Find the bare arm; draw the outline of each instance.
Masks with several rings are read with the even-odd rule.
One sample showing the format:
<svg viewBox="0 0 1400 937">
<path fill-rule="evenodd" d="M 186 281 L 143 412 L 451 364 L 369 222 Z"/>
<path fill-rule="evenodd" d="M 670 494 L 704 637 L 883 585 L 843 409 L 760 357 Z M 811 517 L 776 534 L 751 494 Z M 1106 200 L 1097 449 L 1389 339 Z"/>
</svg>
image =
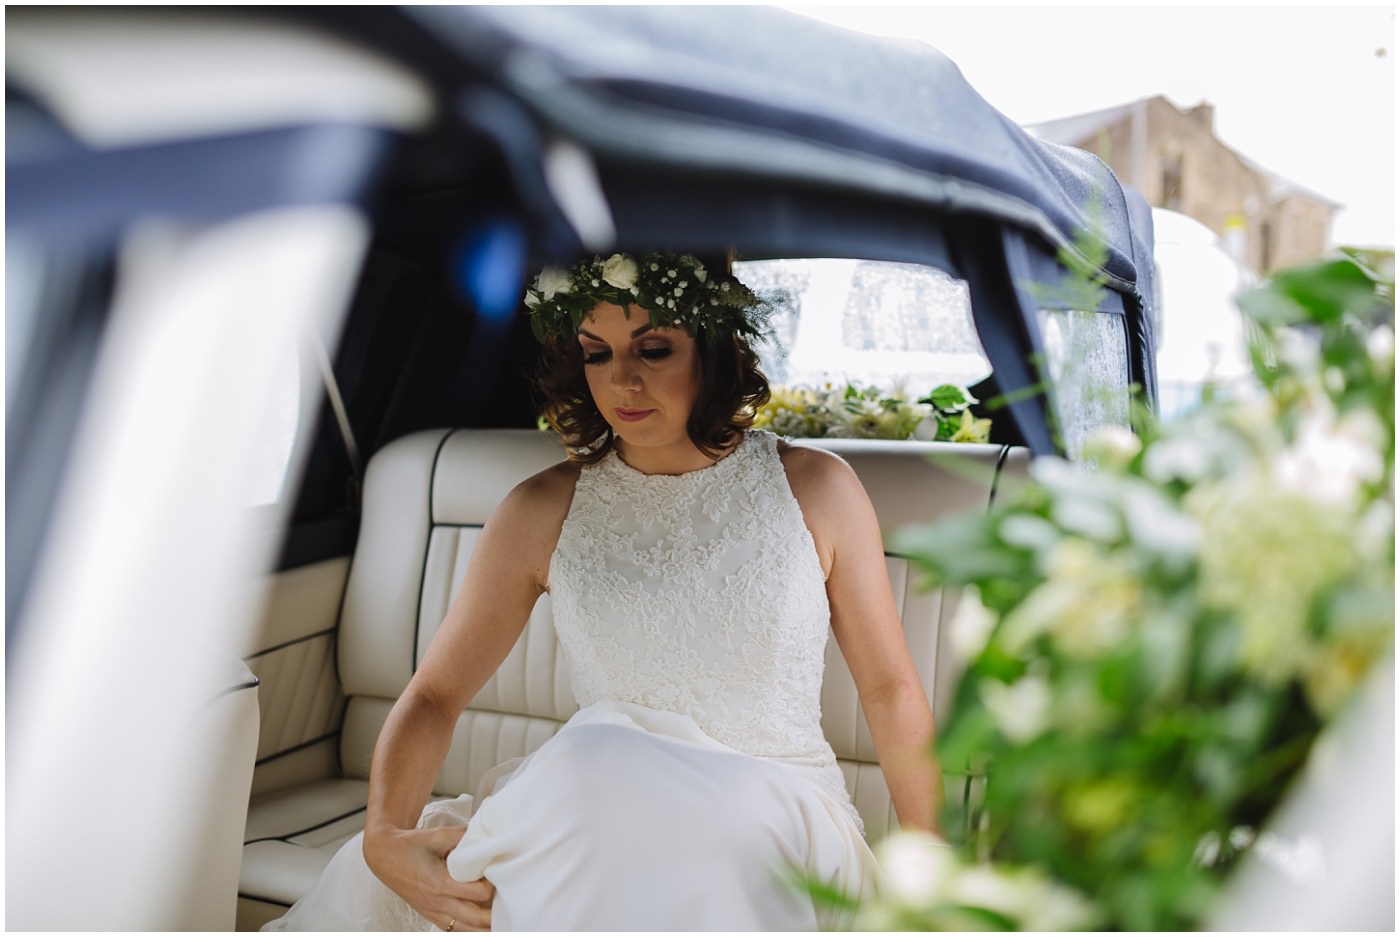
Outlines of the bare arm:
<svg viewBox="0 0 1400 937">
<path fill-rule="evenodd" d="M 547 582 L 548 565 L 571 499 L 577 470 L 560 464 L 520 484 L 505 499 L 482 530 L 461 585 L 419 667 L 391 711 L 380 734 L 372 759 L 364 850 L 366 861 L 377 876 L 440 928 L 455 919 L 455 929 L 489 926 L 489 911 L 482 911 L 491 894 L 489 883 L 457 883 L 448 876 L 444 860 L 462 830 L 414 830 L 446 756 L 459 715 L 509 654 Z"/>
<path fill-rule="evenodd" d="M 792 446 L 782 455 L 789 479 L 815 541 L 826 574 L 833 632 L 852 674 L 901 828 L 937 832 L 937 816 L 941 801 L 941 776 L 933 749 L 934 728 L 931 710 L 904 637 L 885 565 L 880 526 L 868 496 L 853 470 L 840 458 L 826 451 Z"/>
</svg>

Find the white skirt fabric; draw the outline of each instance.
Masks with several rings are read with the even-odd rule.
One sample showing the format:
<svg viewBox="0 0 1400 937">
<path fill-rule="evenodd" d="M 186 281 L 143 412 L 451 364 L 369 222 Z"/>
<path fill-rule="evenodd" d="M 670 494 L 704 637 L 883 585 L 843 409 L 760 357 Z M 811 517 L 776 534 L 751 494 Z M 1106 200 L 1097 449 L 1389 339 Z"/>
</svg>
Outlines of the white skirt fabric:
<svg viewBox="0 0 1400 937">
<path fill-rule="evenodd" d="M 834 801 L 817 780 L 818 766 L 756 758 L 708 738 L 690 717 L 620 702 L 602 702 L 581 710 L 558 733 L 501 779 L 473 813 L 471 796 L 429 805 L 419 825 L 466 824 L 461 842 L 448 856 L 449 873 L 462 882 L 484 877 L 495 885 L 493 930 L 552 931 L 597 930 L 826 930 L 850 924 L 840 913 L 814 901 L 799 883 L 804 875 L 858 899 L 869 892 L 875 861 L 845 805 Z M 435 930 L 368 872 L 358 835 L 338 851 L 313 890 L 266 930 Z"/>
</svg>

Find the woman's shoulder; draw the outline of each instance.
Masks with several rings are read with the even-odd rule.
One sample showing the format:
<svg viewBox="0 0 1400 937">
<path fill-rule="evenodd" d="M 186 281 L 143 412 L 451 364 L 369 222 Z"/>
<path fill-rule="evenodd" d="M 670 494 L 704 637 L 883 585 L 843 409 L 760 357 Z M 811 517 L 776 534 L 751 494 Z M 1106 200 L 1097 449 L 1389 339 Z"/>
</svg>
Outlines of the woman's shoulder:
<svg viewBox="0 0 1400 937">
<path fill-rule="evenodd" d="M 777 451 L 794 492 L 802 498 L 798 488 L 825 490 L 832 488 L 848 487 L 851 482 L 859 483 L 854 471 L 847 462 L 834 452 L 815 446 L 795 444 L 779 436 L 777 443 Z"/>
<path fill-rule="evenodd" d="M 822 525 L 826 522 L 839 523 L 852 511 L 869 505 L 869 497 L 854 469 L 839 455 L 823 448 L 790 443 L 779 439 L 778 452 L 792 492 L 803 512 L 814 525 Z"/>
<path fill-rule="evenodd" d="M 553 465 L 532 475 L 516 484 L 497 509 L 497 514 L 514 523 L 559 528 L 569 510 L 580 471 L 579 465 L 565 461 Z"/>
<path fill-rule="evenodd" d="M 566 507 L 572 496 L 582 467 L 577 464 L 567 461 L 561 461 L 528 477 L 516 485 L 510 496 L 528 505 L 544 506 L 555 505 L 562 501 Z"/>
</svg>

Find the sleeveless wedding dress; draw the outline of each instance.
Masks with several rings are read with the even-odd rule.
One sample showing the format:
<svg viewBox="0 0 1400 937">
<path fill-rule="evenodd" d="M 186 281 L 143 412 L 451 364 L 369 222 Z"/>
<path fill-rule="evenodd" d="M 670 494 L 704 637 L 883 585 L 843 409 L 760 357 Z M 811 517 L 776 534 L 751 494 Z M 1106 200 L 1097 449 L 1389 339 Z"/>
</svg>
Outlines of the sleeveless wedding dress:
<svg viewBox="0 0 1400 937">
<path fill-rule="evenodd" d="M 557 734 L 495 783 L 495 791 L 475 805 L 469 796 L 427 807 L 422 824 L 466 824 L 465 834 L 446 862 L 460 881 L 486 877 L 496 886 L 492 927 L 499 930 L 819 930 L 848 924 L 795 884 L 802 874 L 857 898 L 868 891 L 874 863 L 819 717 L 829 613 L 820 562 L 770 433 L 750 430 L 730 454 L 711 466 L 678 476 L 646 475 L 613 454 L 582 471 L 548 572 L 556 627 L 580 710 Z M 311 892 L 268 929 L 435 929 L 368 872 L 357 836 L 342 848 Z"/>
</svg>

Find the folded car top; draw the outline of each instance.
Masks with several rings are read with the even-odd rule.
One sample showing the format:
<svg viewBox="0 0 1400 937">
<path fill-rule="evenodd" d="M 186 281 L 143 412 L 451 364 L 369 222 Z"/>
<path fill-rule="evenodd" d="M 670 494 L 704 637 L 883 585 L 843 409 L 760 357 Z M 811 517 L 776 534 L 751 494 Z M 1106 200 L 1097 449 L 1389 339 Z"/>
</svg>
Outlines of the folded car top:
<svg viewBox="0 0 1400 937">
<path fill-rule="evenodd" d="M 411 7 L 402 11 L 454 52 L 465 71 L 483 75 L 531 109 L 542 120 L 601 156 L 758 177 L 777 177 L 810 185 L 923 202 L 941 211 L 993 217 L 1037 234 L 1052 247 L 1064 246 L 1093 221 L 1109 249 L 1103 268 L 1113 287 L 1129 291 L 1136 279 L 1130 217 L 1122 189 L 1105 165 L 1089 153 L 1035 139 L 983 100 L 949 59 L 925 43 L 868 37 L 777 9 L 757 7 L 561 6 L 501 6 Z"/>
</svg>

